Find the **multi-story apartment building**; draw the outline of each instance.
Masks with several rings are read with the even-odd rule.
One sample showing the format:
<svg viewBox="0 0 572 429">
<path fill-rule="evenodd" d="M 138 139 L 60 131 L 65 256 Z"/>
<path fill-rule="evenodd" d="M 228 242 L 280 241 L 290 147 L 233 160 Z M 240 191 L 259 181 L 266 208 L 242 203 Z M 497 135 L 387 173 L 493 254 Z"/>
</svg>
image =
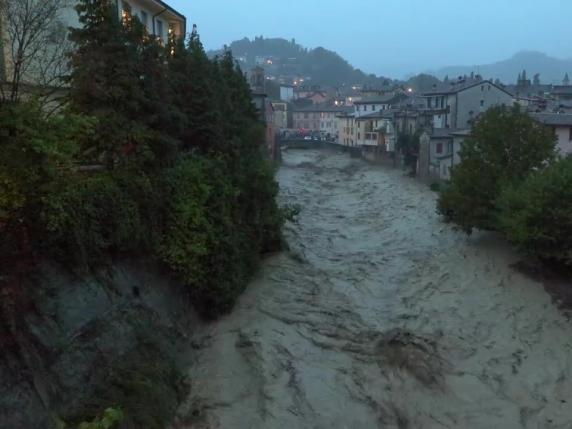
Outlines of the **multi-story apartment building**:
<svg viewBox="0 0 572 429">
<path fill-rule="evenodd" d="M 129 15 L 136 17 L 144 24 L 149 34 L 155 36 L 164 43 L 168 41 L 170 36 L 184 37 L 186 30 L 186 17 L 162 0 L 107 0 L 114 9 L 115 7 L 119 19 L 125 19 Z M 8 82 L 12 79 L 13 61 L 13 55 L 10 50 L 12 45 L 9 39 L 10 32 L 6 29 L 7 23 L 0 15 L 0 38 L 4 43 L 0 43 L 0 81 Z M 70 1 L 69 6 L 59 11 L 59 19 L 62 28 L 77 27 L 81 25 L 74 7 L 77 1 Z M 30 72 L 23 76 L 24 83 L 31 85 L 41 84 L 36 73 Z M 35 61 L 41 62 L 43 58 L 34 58 Z M 29 67 L 31 71 L 37 67 Z"/>
<path fill-rule="evenodd" d="M 333 139 L 337 139 L 339 134 L 337 115 L 345 112 L 349 112 L 353 109 L 348 106 L 338 106 L 325 103 L 314 105 L 293 109 L 293 126 L 295 128 L 319 132 L 325 136 Z"/>
<path fill-rule="evenodd" d="M 123 20 L 129 13 L 132 16 L 137 17 L 146 28 L 149 34 L 156 36 L 166 43 L 171 34 L 181 38 L 186 32 L 186 17 L 162 0 L 109 0 L 113 3 L 117 10 L 118 17 Z M 80 25 L 77 14 L 72 5 L 62 12 L 62 21 L 66 26 L 77 27 Z"/>
<path fill-rule="evenodd" d="M 149 34 L 154 35 L 166 43 L 171 35 L 178 37 L 183 37 L 186 32 L 186 17 L 162 0 L 116 0 L 117 4 L 118 12 L 122 18 L 130 11 L 133 16 L 137 16 L 142 23 L 146 27 Z"/>
<path fill-rule="evenodd" d="M 445 128 L 460 129 L 469 128 L 474 120 L 482 113 L 491 107 L 499 105 L 511 106 L 516 99 L 508 91 L 489 80 L 484 80 L 478 76 L 472 79 L 468 78 L 462 78 L 458 80 L 444 83 L 434 87 L 432 91 L 423 94 L 427 102 L 427 108 L 434 109 L 433 126 L 437 128 Z"/>
<path fill-rule="evenodd" d="M 391 109 L 393 105 L 397 104 L 408 97 L 404 94 L 389 93 L 375 96 L 364 97 L 357 101 L 354 101 L 355 111 L 355 116 L 358 117 L 368 115 L 373 113 L 380 112 Z"/>
</svg>

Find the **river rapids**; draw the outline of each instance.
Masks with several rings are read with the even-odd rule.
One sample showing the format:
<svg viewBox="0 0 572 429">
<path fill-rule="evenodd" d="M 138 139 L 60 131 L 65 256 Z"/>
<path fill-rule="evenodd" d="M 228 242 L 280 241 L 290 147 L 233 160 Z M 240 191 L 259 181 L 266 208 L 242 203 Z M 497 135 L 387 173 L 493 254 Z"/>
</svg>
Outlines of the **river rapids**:
<svg viewBox="0 0 572 429">
<path fill-rule="evenodd" d="M 219 321 L 199 326 L 193 337 L 196 354 L 191 373 L 191 394 L 179 411 L 179 428 L 305 428 L 320 429 L 343 428 L 483 428 L 572 429 L 572 324 L 559 312 L 542 286 L 510 267 L 519 257 L 494 234 L 479 233 L 469 237 L 442 223 L 435 211 L 435 193 L 398 171 L 371 165 L 344 154 L 326 151 L 294 150 L 286 152 L 278 175 L 281 204 L 299 204 L 302 209 L 297 221 L 286 225 L 286 235 L 290 249 L 268 259 L 232 313 Z"/>
</svg>

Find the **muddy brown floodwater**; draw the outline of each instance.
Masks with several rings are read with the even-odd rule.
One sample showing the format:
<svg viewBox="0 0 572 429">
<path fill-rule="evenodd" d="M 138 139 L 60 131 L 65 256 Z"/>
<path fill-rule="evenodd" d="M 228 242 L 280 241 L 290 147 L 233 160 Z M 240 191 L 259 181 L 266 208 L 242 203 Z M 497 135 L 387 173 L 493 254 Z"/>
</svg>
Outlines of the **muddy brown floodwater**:
<svg viewBox="0 0 572 429">
<path fill-rule="evenodd" d="M 185 428 L 458 428 L 507 429 L 572 428 L 572 324 L 556 309 L 542 286 L 509 267 L 519 258 L 493 234 L 476 234 L 469 238 L 442 223 L 435 212 L 435 195 L 425 186 L 403 176 L 401 172 L 372 166 L 343 154 L 324 151 L 288 151 L 279 172 L 281 203 L 298 204 L 303 208 L 297 223 L 285 227 L 290 249 L 265 261 L 259 274 L 230 315 L 217 322 L 198 327 L 195 337 L 196 359 L 191 371 L 192 393 L 179 412 Z"/>
</svg>

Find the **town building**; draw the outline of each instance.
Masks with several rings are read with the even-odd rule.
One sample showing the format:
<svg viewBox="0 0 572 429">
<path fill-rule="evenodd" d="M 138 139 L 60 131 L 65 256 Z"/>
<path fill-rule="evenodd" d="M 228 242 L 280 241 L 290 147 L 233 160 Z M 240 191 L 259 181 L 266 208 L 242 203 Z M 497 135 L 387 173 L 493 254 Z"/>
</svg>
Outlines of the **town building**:
<svg viewBox="0 0 572 429">
<path fill-rule="evenodd" d="M 356 118 L 374 113 L 391 109 L 392 106 L 407 98 L 406 94 L 391 93 L 386 94 L 364 97 L 357 101 L 354 101 L 355 111 Z"/>
<path fill-rule="evenodd" d="M 355 116 L 353 112 L 342 112 L 338 114 L 337 113 L 336 117 L 338 124 L 339 135 L 338 138 L 337 143 L 344 146 L 348 147 L 352 147 L 356 146 L 355 133 Z"/>
<path fill-rule="evenodd" d="M 328 100 L 328 96 L 327 92 L 323 90 L 318 86 L 299 86 L 294 88 L 294 100 L 304 100 L 311 103 L 316 104 L 320 104 L 324 103 Z"/>
<path fill-rule="evenodd" d="M 419 152 L 417 164 L 417 176 L 424 181 L 448 181 L 451 177 L 451 169 L 460 163 L 460 151 L 464 140 L 470 135 L 471 131 L 467 129 L 460 130 L 441 128 L 425 131 L 420 135 L 419 148 Z"/>
<path fill-rule="evenodd" d="M 392 115 L 388 112 L 378 110 L 378 111 L 355 117 L 355 141 L 358 146 L 371 147 L 379 147 L 386 152 L 395 150 L 396 135 L 394 125 L 392 119 Z"/>
<path fill-rule="evenodd" d="M 275 125 L 275 113 L 273 103 L 269 100 L 265 91 L 265 70 L 259 66 L 255 66 L 249 74 L 249 84 L 250 84 L 252 100 L 257 110 L 259 120 L 265 124 L 265 146 L 270 160 L 277 160 L 279 156 L 279 151 L 277 145 L 276 135 L 278 130 Z"/>
<path fill-rule="evenodd" d="M 294 97 L 294 86 L 290 85 L 286 85 L 284 84 L 280 86 L 280 100 L 287 102 L 293 101 Z"/>
<path fill-rule="evenodd" d="M 343 86 L 336 89 L 336 94 L 333 101 L 337 101 L 341 105 L 352 106 L 356 102 L 362 99 L 362 95 L 360 91 L 360 87 L 354 85 L 352 86 Z"/>
<path fill-rule="evenodd" d="M 456 129 L 437 128 L 423 132 L 420 138 L 420 146 L 417 170 L 418 177 L 427 181 L 451 180 L 451 168 L 460 163 L 460 153 L 463 141 L 472 134 L 470 129 Z M 572 114 L 544 113 L 529 113 L 531 117 L 540 123 L 553 128 L 557 141 L 556 149 L 561 156 L 568 156 L 572 154 Z"/>
<path fill-rule="evenodd" d="M 543 124 L 550 127 L 554 130 L 557 140 L 557 150 L 563 157 L 572 154 L 572 114 L 542 113 L 530 113 L 531 117 Z"/>
<path fill-rule="evenodd" d="M 335 105 L 336 104 L 322 103 L 323 104 L 312 105 L 301 107 L 295 107 L 293 111 L 293 127 L 300 130 L 304 130 L 314 132 L 318 132 L 324 137 L 335 140 L 339 139 L 339 132 L 337 116 L 343 113 L 348 113 L 352 111 L 352 107 Z"/>
<path fill-rule="evenodd" d="M 157 37 L 161 42 L 166 44 L 171 36 L 178 37 L 184 37 L 186 30 L 186 17 L 162 0 L 109 0 L 113 7 L 117 9 L 117 17 L 123 20 L 130 16 L 138 18 L 146 28 L 149 34 Z M 9 47 L 10 43 L 0 43 L 0 82 L 5 82 L 11 80 L 12 70 L 12 57 Z M 77 29 L 81 25 L 76 11 L 74 7 L 77 2 L 72 0 L 69 6 L 60 11 L 60 20 L 63 28 L 73 27 Z M 30 85 L 38 85 L 38 76 L 31 72 L 24 76 L 25 84 Z M 8 33 L 0 28 L 1 39 L 5 39 Z M 38 57 L 38 61 L 43 60 Z"/>
<path fill-rule="evenodd" d="M 291 111 L 289 103 L 282 101 L 272 101 L 272 105 L 274 113 L 273 116 L 274 120 L 273 121 L 276 130 L 283 130 L 291 128 L 292 124 Z"/>
<path fill-rule="evenodd" d="M 440 85 L 435 85 L 431 91 L 422 94 L 426 99 L 427 108 L 436 110 L 433 119 L 433 127 L 438 128 L 460 129 L 469 128 L 479 115 L 491 107 L 499 105 L 512 106 L 515 100 L 512 94 L 502 87 L 489 80 L 484 80 L 478 76 L 471 78 L 463 78 L 453 81 L 445 82 Z"/>
<path fill-rule="evenodd" d="M 320 111 L 316 109 L 312 104 L 311 106 L 299 107 L 294 107 L 293 112 L 293 128 L 305 131 L 320 131 Z"/>
<path fill-rule="evenodd" d="M 148 33 L 157 37 L 164 43 L 168 42 L 170 36 L 183 37 L 186 32 L 186 17 L 162 0 L 116 0 L 119 15 L 123 20 L 128 13 L 132 16 L 137 17 L 146 28 Z"/>
<path fill-rule="evenodd" d="M 568 101 L 572 100 L 572 85 L 554 85 L 552 89 L 551 94 L 553 98 L 559 101 Z"/>
</svg>

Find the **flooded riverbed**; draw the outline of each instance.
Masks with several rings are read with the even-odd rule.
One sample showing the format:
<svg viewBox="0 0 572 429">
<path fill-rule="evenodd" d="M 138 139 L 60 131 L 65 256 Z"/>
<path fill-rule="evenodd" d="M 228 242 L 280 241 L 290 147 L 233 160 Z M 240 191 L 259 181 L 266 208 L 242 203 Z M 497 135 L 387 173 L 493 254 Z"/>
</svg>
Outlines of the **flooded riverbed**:
<svg viewBox="0 0 572 429">
<path fill-rule="evenodd" d="M 182 427 L 221 428 L 536 428 L 572 428 L 572 326 L 552 304 L 543 287 L 509 267 L 518 257 L 500 240 L 489 234 L 477 234 L 469 238 L 441 222 L 435 212 L 435 195 L 427 187 L 405 177 L 398 171 L 372 166 L 343 154 L 325 151 L 289 151 L 277 176 L 281 186 L 281 203 L 298 204 L 303 208 L 296 224 L 287 224 L 286 235 L 291 249 L 266 260 L 260 272 L 230 315 L 215 323 L 199 327 L 195 335 L 196 361 L 191 370 L 191 395 L 180 411 Z"/>
</svg>

